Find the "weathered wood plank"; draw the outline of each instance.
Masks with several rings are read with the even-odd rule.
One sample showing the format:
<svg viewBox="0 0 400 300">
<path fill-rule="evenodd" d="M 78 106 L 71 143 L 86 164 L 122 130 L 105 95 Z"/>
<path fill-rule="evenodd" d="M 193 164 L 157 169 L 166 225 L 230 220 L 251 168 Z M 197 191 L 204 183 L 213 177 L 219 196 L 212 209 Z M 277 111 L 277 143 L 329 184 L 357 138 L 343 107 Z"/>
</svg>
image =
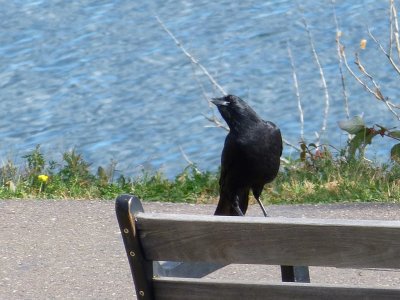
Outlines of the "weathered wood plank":
<svg viewBox="0 0 400 300">
<path fill-rule="evenodd" d="M 346 220 L 328 220 L 306 219 L 237 217 L 155 214 L 140 214 L 136 215 L 138 229 L 145 254 L 147 259 L 156 260 L 181 261 L 204 261 L 229 264 L 229 263 L 326 266 L 357 268 L 362 267 L 400 268 L 400 221 Z"/>
<path fill-rule="evenodd" d="M 204 300 L 202 299 L 214 300 L 227 299 L 232 300 L 253 299 L 251 300 L 264 299 L 271 299 L 275 300 L 286 299 L 293 299 L 300 300 L 305 299 L 309 300 L 318 299 L 331 300 L 342 299 L 340 300 L 377 299 L 383 300 L 390 299 L 400 299 L 400 289 L 395 289 L 348 287 L 328 285 L 322 285 L 301 283 L 259 284 L 216 280 L 196 279 L 164 278 L 155 278 L 153 283 L 155 299 L 160 300 L 184 300 Z"/>
</svg>

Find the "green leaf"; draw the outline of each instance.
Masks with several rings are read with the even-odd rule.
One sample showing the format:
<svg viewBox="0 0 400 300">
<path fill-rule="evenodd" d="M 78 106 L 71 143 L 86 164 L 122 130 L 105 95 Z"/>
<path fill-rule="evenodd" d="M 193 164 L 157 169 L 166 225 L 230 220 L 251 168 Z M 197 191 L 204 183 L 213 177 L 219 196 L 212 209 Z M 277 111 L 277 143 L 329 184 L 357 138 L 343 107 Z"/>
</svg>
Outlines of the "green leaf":
<svg viewBox="0 0 400 300">
<path fill-rule="evenodd" d="M 338 126 L 343 130 L 351 134 L 356 134 L 366 128 L 365 124 L 361 116 L 356 116 L 352 118 L 352 119 L 340 121 L 338 122 Z"/>
<path fill-rule="evenodd" d="M 391 150 L 391 159 L 396 162 L 399 163 L 400 163 L 400 144 L 397 144 L 393 146 Z"/>
<path fill-rule="evenodd" d="M 392 130 L 394 131 L 389 131 L 389 134 L 391 137 L 400 138 L 400 130 Z"/>
<path fill-rule="evenodd" d="M 310 147 L 318 148 L 316 144 L 314 143 L 310 143 L 309 146 Z"/>
<path fill-rule="evenodd" d="M 375 125 L 378 127 L 382 130 L 386 131 L 389 130 L 385 127 L 381 125 L 377 124 Z"/>
<path fill-rule="evenodd" d="M 353 137 L 349 143 L 349 152 L 350 156 L 354 157 L 357 149 L 362 157 L 364 154 L 365 147 L 370 144 L 371 144 L 372 140 L 378 133 L 377 131 L 373 130 L 370 128 L 364 128 L 364 129 L 360 131 Z"/>
</svg>

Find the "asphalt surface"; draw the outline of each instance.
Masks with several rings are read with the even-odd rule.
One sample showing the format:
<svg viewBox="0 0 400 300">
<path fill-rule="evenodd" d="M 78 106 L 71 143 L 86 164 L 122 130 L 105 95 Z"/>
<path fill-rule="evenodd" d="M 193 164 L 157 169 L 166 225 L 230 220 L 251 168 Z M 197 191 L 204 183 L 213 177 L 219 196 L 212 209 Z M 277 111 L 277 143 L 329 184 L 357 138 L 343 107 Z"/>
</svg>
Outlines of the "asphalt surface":
<svg viewBox="0 0 400 300">
<path fill-rule="evenodd" d="M 135 299 L 132 280 L 115 214 L 113 201 L 49 200 L 0 200 L 0 299 Z M 313 205 L 269 206 L 268 211 L 271 216 L 322 218 L 400 220 L 400 204 L 339 204 L 337 205 Z M 385 286 L 400 287 L 400 271 L 386 270 L 318 268 L 310 268 L 311 282 L 350 284 L 357 284 L 369 286 Z M 208 278 L 238 278 L 245 273 L 245 279 L 253 282 L 262 281 L 280 281 L 279 266 L 230 265 L 209 275 Z M 213 214 L 215 206 L 165 203 L 144 203 L 144 211 L 189 214 Z M 262 216 L 260 209 L 254 205 L 249 208 L 248 215 Z"/>
</svg>

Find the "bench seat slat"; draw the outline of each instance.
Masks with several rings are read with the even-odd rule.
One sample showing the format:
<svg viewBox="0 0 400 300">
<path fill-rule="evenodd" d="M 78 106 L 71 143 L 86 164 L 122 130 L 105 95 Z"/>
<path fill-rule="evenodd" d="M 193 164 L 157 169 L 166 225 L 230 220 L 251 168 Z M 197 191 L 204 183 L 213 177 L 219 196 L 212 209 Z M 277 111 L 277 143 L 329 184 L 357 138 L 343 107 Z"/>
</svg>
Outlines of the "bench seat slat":
<svg viewBox="0 0 400 300">
<path fill-rule="evenodd" d="M 203 261 L 227 264 L 231 263 L 246 264 L 295 265 L 326 266 L 356 268 L 364 267 L 375 268 L 400 268 L 400 221 L 346 220 L 332 220 L 277 218 L 231 217 L 211 216 L 137 213 L 136 217 L 138 230 L 146 258 L 152 260 L 183 261 Z"/>
<path fill-rule="evenodd" d="M 154 293 L 157 300 L 176 300 L 180 299 L 191 300 L 201 300 L 205 299 L 212 300 L 228 299 L 232 300 L 253 299 L 271 299 L 275 300 L 284 299 L 305 299 L 309 300 L 318 299 L 349 299 L 353 300 L 364 299 L 400 299 L 400 289 L 388 288 L 389 289 L 379 288 L 359 287 L 326 285 L 298 283 L 280 283 L 274 284 L 254 283 L 250 283 L 235 281 L 196 279 L 168 278 L 154 278 L 153 283 Z"/>
</svg>

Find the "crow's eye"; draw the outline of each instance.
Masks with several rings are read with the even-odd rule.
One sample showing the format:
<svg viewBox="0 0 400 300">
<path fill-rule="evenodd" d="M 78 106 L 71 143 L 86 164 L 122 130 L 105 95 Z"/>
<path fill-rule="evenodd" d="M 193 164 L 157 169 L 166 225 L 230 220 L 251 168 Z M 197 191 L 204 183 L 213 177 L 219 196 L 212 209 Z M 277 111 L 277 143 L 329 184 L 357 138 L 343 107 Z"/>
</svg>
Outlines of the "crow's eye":
<svg viewBox="0 0 400 300">
<path fill-rule="evenodd" d="M 232 105 L 236 102 L 235 101 L 234 97 L 230 95 L 230 96 L 227 97 L 227 101 L 228 101 L 230 105 Z"/>
</svg>

